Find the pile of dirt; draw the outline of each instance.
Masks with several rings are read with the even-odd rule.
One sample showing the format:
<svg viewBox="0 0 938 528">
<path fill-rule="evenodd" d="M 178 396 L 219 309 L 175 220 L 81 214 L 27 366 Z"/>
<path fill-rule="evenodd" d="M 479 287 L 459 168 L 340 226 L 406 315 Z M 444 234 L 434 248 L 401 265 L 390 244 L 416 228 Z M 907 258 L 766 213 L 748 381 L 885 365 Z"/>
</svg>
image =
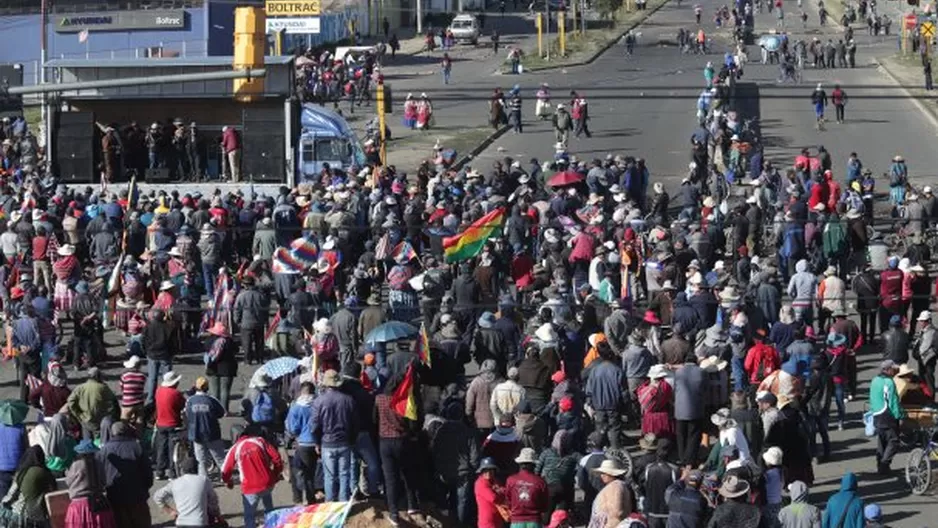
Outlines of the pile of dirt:
<svg viewBox="0 0 938 528">
<path fill-rule="evenodd" d="M 352 508 L 344 526 L 346 528 L 374 528 L 384 526 L 390 526 L 389 516 L 385 502 L 372 500 L 356 503 Z M 455 520 L 440 514 L 438 510 L 431 508 L 423 508 L 422 513 L 411 516 L 404 512 L 400 512 L 400 526 L 407 528 L 459 528 L 459 524 Z"/>
</svg>

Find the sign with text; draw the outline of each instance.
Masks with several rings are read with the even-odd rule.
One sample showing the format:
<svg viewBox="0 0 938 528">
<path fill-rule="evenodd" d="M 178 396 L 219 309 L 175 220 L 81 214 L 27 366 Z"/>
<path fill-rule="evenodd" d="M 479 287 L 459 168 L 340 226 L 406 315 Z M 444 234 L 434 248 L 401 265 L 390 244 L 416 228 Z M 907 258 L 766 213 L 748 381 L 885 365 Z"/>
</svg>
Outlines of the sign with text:
<svg viewBox="0 0 938 528">
<path fill-rule="evenodd" d="M 321 14 L 321 0 L 266 0 L 266 13 L 268 17 L 307 16 L 317 16 Z"/>
<path fill-rule="evenodd" d="M 266 18 L 266 33 L 275 33 L 282 30 L 289 34 L 319 34 L 321 30 L 321 21 L 319 17 L 303 17 L 299 18 Z"/>
<path fill-rule="evenodd" d="M 185 29 L 186 13 L 184 9 L 174 10 L 116 11 L 112 12 L 52 15 L 51 20 L 57 33 L 79 33 L 85 30 L 92 31 L 114 31 L 138 29 L 143 30 L 162 30 Z"/>
</svg>

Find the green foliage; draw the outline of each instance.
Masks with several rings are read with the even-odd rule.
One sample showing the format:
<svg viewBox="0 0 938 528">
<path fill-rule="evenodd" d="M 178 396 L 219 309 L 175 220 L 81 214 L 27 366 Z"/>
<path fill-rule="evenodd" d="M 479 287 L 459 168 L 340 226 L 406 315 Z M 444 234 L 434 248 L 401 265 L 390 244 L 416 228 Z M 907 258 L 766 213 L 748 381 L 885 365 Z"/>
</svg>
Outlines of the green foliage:
<svg viewBox="0 0 938 528">
<path fill-rule="evenodd" d="M 594 0 L 593 6 L 603 19 L 613 18 L 615 14 L 623 5 L 623 0 Z"/>
</svg>

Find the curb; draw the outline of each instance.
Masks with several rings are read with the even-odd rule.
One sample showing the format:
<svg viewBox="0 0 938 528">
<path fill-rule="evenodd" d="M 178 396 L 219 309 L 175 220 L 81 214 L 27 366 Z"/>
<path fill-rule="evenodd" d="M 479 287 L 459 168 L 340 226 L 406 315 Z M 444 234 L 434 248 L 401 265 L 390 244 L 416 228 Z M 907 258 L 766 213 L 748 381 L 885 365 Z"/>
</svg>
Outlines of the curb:
<svg viewBox="0 0 938 528">
<path fill-rule="evenodd" d="M 630 31 L 640 26 L 650 17 L 670 2 L 666 0 L 654 8 L 645 11 L 645 16 L 622 29 L 615 38 L 610 39 L 592 54 L 592 55 L 581 61 L 533 68 L 529 69 L 525 67 L 525 72 L 538 72 L 555 70 L 563 68 L 569 68 L 583 66 L 591 64 L 617 43 Z"/>
<path fill-rule="evenodd" d="M 915 105 L 924 115 L 934 128 L 938 128 L 938 109 L 934 109 L 930 108 L 905 86 L 902 83 L 898 77 L 882 62 L 874 56 L 873 61 L 878 67 L 882 71 L 899 87 L 906 93 Z"/>
<path fill-rule="evenodd" d="M 474 159 L 478 155 L 508 131 L 512 127 L 509 125 L 504 125 L 493 132 L 468 153 L 459 159 L 452 167 L 453 170 L 460 170 Z"/>
</svg>

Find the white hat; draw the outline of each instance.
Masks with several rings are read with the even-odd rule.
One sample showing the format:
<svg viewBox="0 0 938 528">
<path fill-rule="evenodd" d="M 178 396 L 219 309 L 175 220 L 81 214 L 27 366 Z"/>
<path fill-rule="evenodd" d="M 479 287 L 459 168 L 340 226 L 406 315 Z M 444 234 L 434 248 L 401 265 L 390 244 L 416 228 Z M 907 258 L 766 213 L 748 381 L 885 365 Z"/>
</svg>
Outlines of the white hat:
<svg viewBox="0 0 938 528">
<path fill-rule="evenodd" d="M 138 355 L 133 355 L 123 363 L 124 367 L 130 369 L 136 368 L 143 361 Z"/>
<path fill-rule="evenodd" d="M 323 251 L 324 250 L 330 250 L 334 249 L 336 241 L 334 237 L 330 235 L 326 239 L 322 246 Z"/>
<path fill-rule="evenodd" d="M 166 387 L 171 387 L 177 385 L 183 377 L 177 374 L 172 370 L 165 373 L 162 377 L 161 386 Z"/>
<path fill-rule="evenodd" d="M 514 461 L 518 464 L 533 464 L 537 463 L 537 455 L 534 449 L 528 447 L 524 447 L 521 451 L 519 455 Z"/>
<path fill-rule="evenodd" d="M 751 195 L 746 199 L 746 203 L 751 204 L 757 204 L 758 202 L 758 197 L 755 195 Z"/>
<path fill-rule="evenodd" d="M 664 378 L 668 376 L 668 372 L 664 365 L 658 364 L 651 366 L 648 372 L 648 377 L 651 379 L 660 379 Z"/>
<path fill-rule="evenodd" d="M 702 360 L 699 365 L 701 369 L 710 372 L 718 372 L 724 370 L 727 366 L 729 362 L 722 360 L 717 356 L 713 355 Z"/>
<path fill-rule="evenodd" d="M 927 194 L 932 192 L 932 188 L 929 186 L 925 186 L 923 189 L 923 193 Z"/>
<path fill-rule="evenodd" d="M 931 319 L 931 312 L 927 310 L 923 310 L 917 317 L 917 321 L 930 321 Z"/>
<path fill-rule="evenodd" d="M 183 256 L 181 252 L 177 246 L 174 246 L 169 250 L 168 255 L 177 257 L 181 257 Z"/>
<path fill-rule="evenodd" d="M 623 476 L 628 471 L 626 469 L 622 469 L 617 461 L 613 459 L 607 459 L 602 461 L 599 467 L 593 469 L 594 472 L 609 475 L 615 477 Z"/>
<path fill-rule="evenodd" d="M 772 466 L 779 466 L 782 464 L 783 456 L 783 452 L 778 446 L 774 446 L 767 449 L 762 455 L 763 459 L 767 465 Z"/>
<path fill-rule="evenodd" d="M 165 280 L 161 282 L 159 289 L 161 291 L 167 291 L 172 289 L 176 286 L 169 280 Z"/>
<path fill-rule="evenodd" d="M 558 336 L 552 325 L 549 323 L 543 323 L 535 332 L 535 337 L 539 340 L 545 342 L 558 342 L 559 340 Z"/>
<path fill-rule="evenodd" d="M 66 244 L 58 248 L 57 254 L 61 256 L 67 256 L 74 255 L 75 251 L 75 246 L 68 244 Z"/>
</svg>

